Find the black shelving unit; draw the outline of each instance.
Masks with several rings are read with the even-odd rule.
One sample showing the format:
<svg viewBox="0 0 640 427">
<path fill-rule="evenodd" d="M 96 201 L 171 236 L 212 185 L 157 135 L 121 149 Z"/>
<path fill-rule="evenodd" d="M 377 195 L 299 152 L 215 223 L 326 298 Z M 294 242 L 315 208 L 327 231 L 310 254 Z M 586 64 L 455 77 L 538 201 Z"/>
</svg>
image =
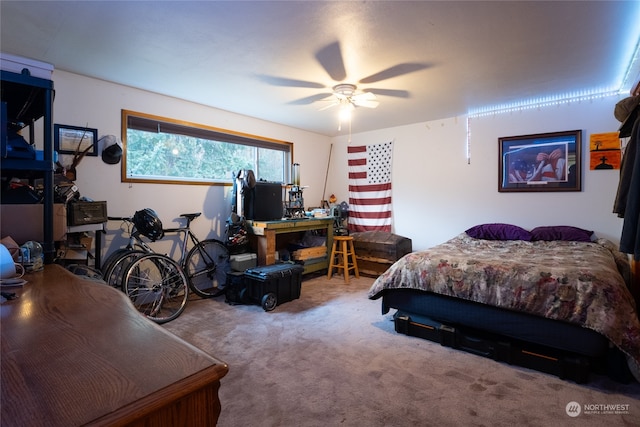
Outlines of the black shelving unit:
<svg viewBox="0 0 640 427">
<path fill-rule="evenodd" d="M 43 222 L 44 238 L 43 242 L 44 260 L 46 264 L 52 263 L 55 257 L 55 249 L 53 237 L 54 171 L 53 113 L 54 86 L 51 80 L 31 76 L 26 68 L 22 73 L 15 73 L 7 71 L 1 71 L 0 83 L 2 107 L 2 136 L 0 140 L 0 168 L 3 177 L 16 177 L 33 179 L 38 178 L 43 178 Z M 35 122 L 43 118 L 43 155 L 41 161 L 34 158 L 17 158 L 8 153 L 7 138 L 7 123 L 23 123 L 25 128 L 29 128 L 30 143 L 34 142 Z"/>
</svg>

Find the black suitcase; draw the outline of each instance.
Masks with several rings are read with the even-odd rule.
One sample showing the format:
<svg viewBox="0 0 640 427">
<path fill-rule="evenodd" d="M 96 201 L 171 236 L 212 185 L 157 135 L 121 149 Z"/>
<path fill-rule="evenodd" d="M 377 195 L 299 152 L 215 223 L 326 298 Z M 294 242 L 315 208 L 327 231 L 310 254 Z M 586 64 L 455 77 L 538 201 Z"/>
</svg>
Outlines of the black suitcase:
<svg viewBox="0 0 640 427">
<path fill-rule="evenodd" d="M 301 291 L 301 284 L 302 274 L 304 269 L 302 265 L 290 263 L 283 263 L 266 266 L 261 266 L 249 269 L 244 272 L 244 292 L 241 292 L 242 299 L 260 304 L 265 311 L 271 311 L 278 305 L 299 298 Z"/>
</svg>

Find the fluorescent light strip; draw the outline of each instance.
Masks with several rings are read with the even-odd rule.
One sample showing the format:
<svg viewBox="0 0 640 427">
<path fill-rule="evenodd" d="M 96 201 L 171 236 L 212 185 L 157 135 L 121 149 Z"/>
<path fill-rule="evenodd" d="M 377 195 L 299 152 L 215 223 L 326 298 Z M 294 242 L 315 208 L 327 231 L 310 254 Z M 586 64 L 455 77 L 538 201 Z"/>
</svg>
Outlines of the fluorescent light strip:
<svg viewBox="0 0 640 427">
<path fill-rule="evenodd" d="M 499 114 L 509 113 L 526 110 L 536 109 L 542 107 L 551 106 L 604 98 L 611 96 L 617 96 L 621 93 L 619 89 L 609 89 L 602 91 L 584 91 L 560 95 L 544 97 L 512 104 L 506 104 L 478 109 L 469 113 L 469 117 L 481 117 Z"/>
</svg>

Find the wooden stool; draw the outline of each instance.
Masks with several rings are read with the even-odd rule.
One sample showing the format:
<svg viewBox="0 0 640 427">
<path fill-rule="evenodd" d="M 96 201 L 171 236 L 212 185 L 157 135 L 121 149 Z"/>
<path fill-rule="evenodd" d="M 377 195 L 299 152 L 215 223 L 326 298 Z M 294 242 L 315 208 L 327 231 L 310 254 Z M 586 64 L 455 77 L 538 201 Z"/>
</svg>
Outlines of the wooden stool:
<svg viewBox="0 0 640 427">
<path fill-rule="evenodd" d="M 353 242 L 353 237 L 349 236 L 334 236 L 333 241 L 332 250 L 330 258 L 330 263 L 328 269 L 328 278 L 331 279 L 334 268 L 338 269 L 342 269 L 345 280 L 348 285 L 349 282 L 349 270 L 354 270 L 354 274 L 356 278 L 359 278 L 359 273 L 355 253 Z M 336 257 L 339 260 L 336 262 Z"/>
</svg>

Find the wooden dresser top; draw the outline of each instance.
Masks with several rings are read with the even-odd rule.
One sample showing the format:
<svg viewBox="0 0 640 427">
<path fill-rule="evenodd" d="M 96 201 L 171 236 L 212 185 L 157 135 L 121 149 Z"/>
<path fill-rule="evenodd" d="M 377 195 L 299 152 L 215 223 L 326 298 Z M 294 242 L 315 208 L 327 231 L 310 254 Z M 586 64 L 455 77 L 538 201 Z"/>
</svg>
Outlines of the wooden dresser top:
<svg viewBox="0 0 640 427">
<path fill-rule="evenodd" d="M 58 265 L 47 265 L 43 271 L 24 275 L 29 282 L 22 287 L 3 289 L 18 294 L 18 298 L 0 304 L 1 352 L 1 426 L 71 426 L 89 424 L 109 424 L 125 422 L 190 392 L 206 383 L 218 381 L 229 371 L 227 365 L 180 339 L 138 313 L 123 293 L 106 285 L 76 276 Z"/>
</svg>

